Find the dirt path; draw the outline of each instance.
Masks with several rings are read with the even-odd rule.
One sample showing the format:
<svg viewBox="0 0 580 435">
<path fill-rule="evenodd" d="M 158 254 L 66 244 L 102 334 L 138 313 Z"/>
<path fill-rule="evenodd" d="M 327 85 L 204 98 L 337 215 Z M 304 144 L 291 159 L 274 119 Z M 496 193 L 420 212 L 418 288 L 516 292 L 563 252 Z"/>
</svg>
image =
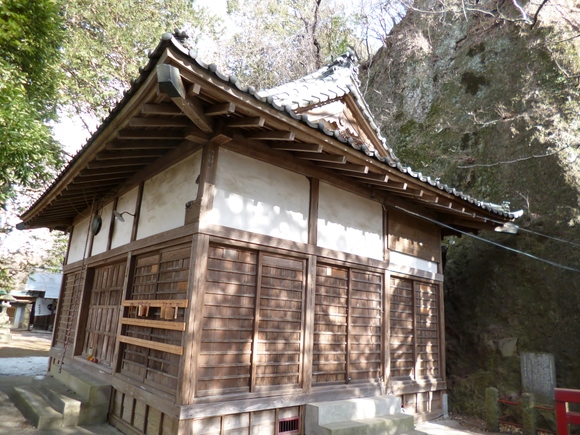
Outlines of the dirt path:
<svg viewBox="0 0 580 435">
<path fill-rule="evenodd" d="M 34 357 L 45 357 L 49 356 L 49 352 L 52 336 L 51 332 L 39 331 L 26 331 L 11 331 L 12 340 L 8 343 L 0 343 L 0 358 L 11 358 Z"/>
</svg>

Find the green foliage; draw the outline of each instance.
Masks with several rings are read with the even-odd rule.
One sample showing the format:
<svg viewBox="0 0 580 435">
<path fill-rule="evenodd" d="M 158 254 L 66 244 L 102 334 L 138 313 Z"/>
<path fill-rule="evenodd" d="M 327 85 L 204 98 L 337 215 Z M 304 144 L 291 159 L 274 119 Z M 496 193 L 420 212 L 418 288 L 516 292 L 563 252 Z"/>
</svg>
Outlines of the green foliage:
<svg viewBox="0 0 580 435">
<path fill-rule="evenodd" d="M 52 178 L 62 162 L 59 145 L 51 138 L 51 132 L 45 121 L 55 118 L 55 109 L 57 101 L 57 93 L 61 77 L 58 71 L 58 66 L 60 58 L 59 47 L 63 34 L 62 21 L 59 10 L 59 2 L 52 0 L 33 0 L 27 1 L 8 0 L 0 2 L 0 91 L 0 206 L 4 206 L 9 198 L 13 197 L 17 186 L 24 189 L 37 188 L 43 185 Z"/>
<path fill-rule="evenodd" d="M 106 115 L 115 105 L 131 80 L 138 76 L 138 67 L 146 64 L 148 51 L 157 45 L 163 33 L 173 32 L 175 28 L 186 29 L 195 43 L 203 32 L 216 35 L 217 29 L 217 19 L 201 8 L 195 7 L 195 2 L 188 0 L 144 0 L 137 3 L 132 0 L 74 0 L 66 3 L 63 10 L 66 23 L 67 36 L 63 48 L 63 66 L 66 76 L 63 88 L 63 105 L 85 120 Z"/>
</svg>

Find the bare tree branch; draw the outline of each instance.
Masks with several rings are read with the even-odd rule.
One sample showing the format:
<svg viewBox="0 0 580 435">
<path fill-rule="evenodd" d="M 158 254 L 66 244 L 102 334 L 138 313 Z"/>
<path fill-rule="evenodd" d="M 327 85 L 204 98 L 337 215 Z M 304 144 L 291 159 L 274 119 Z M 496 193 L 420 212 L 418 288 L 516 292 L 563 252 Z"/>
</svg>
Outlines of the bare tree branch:
<svg viewBox="0 0 580 435">
<path fill-rule="evenodd" d="M 541 10 L 549 0 L 543 0 L 543 1 L 540 5 L 536 11 L 533 19 L 533 23 L 532 23 L 530 28 L 533 29 L 533 28 L 536 24 L 538 21 L 538 17 Z"/>
<path fill-rule="evenodd" d="M 488 164 L 481 164 L 465 165 L 457 166 L 457 168 L 463 169 L 479 167 L 491 167 L 498 166 L 504 164 L 510 164 L 528 160 L 536 158 L 540 158 L 552 156 L 561 152 L 569 148 L 569 145 L 550 153 L 539 155 L 534 155 L 520 158 L 508 161 L 504 161 Z"/>
</svg>

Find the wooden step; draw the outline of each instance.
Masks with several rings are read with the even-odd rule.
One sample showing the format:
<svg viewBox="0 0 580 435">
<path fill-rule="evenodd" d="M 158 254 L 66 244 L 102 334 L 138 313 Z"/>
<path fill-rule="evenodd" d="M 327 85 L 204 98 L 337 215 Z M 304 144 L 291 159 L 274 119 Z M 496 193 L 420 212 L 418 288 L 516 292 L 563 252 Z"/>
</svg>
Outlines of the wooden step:
<svg viewBox="0 0 580 435">
<path fill-rule="evenodd" d="M 35 427 L 39 429 L 53 429 L 62 428 L 63 424 L 63 415 L 52 408 L 50 404 L 31 387 L 14 387 L 13 400 L 16 406 L 28 421 Z"/>
</svg>

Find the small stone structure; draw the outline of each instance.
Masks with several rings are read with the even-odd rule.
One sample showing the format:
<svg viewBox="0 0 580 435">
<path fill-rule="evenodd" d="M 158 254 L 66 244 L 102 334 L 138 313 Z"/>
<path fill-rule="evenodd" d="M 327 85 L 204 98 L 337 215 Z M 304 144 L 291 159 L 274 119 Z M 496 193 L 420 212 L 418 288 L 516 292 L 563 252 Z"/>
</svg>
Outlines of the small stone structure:
<svg viewBox="0 0 580 435">
<path fill-rule="evenodd" d="M 11 341 L 10 326 L 10 320 L 6 310 L 10 307 L 10 303 L 4 300 L 0 305 L 0 343 L 7 343 Z"/>
<path fill-rule="evenodd" d="M 556 386 L 556 374 L 554 356 L 548 353 L 541 353 L 523 352 L 521 358 L 521 373 L 523 392 L 533 394 L 537 403 L 548 404 L 552 405 L 554 402 L 554 389 Z"/>
</svg>

